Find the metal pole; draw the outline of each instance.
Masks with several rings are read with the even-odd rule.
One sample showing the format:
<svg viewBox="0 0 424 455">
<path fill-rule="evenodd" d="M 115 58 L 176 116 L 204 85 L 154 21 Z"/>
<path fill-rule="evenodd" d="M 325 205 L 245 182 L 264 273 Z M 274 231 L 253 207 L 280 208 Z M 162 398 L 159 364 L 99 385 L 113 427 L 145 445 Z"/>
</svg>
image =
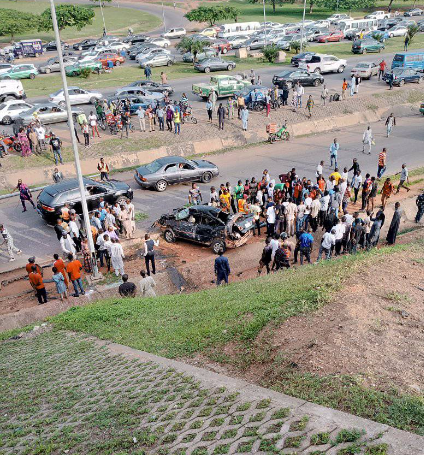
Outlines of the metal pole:
<svg viewBox="0 0 424 455">
<path fill-rule="evenodd" d="M 266 18 L 265 1 L 266 0 L 263 0 L 263 8 L 264 24 L 265 40 L 265 47 L 267 44 L 267 35 Z"/>
<path fill-rule="evenodd" d="M 305 15 L 306 11 L 306 0 L 304 0 L 303 15 L 301 31 L 300 51 L 300 54 L 303 50 L 303 46 L 304 30 Z"/>
<path fill-rule="evenodd" d="M 103 34 L 107 34 L 106 23 L 105 25 L 105 20 L 103 12 L 103 5 L 102 7 L 103 0 L 99 0 L 100 8 L 103 21 L 104 28 L 104 32 L 106 32 Z"/>
<path fill-rule="evenodd" d="M 164 33 L 166 33 L 166 22 L 165 18 L 164 5 L 162 0 L 162 14 L 164 26 Z"/>
<path fill-rule="evenodd" d="M 336 7 L 336 11 L 338 14 L 339 6 L 339 0 L 337 0 Z"/>
<path fill-rule="evenodd" d="M 51 12 L 52 19 L 59 59 L 62 81 L 65 100 L 68 117 L 68 121 L 72 142 L 76 172 L 79 186 L 83 216 L 85 227 L 92 259 L 93 269 L 93 276 L 97 278 L 98 272 L 97 263 L 95 257 L 95 249 L 90 224 L 84 185 L 82 172 L 81 171 L 78 148 L 74 130 L 74 124 L 69 96 L 65 70 L 58 26 L 55 7 L 54 0 L 50 0 Z"/>
</svg>

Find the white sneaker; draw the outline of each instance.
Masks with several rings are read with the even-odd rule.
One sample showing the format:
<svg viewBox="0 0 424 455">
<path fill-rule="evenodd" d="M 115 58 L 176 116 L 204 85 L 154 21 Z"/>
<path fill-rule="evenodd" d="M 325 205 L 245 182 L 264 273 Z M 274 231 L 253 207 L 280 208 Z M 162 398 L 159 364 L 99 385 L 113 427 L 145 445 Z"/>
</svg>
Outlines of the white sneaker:
<svg viewBox="0 0 424 455">
<path fill-rule="evenodd" d="M 15 261 L 15 258 L 11 258 L 10 257 L 9 262 L 11 262 Z"/>
<path fill-rule="evenodd" d="M 23 253 L 22 252 L 20 249 L 17 253 L 18 255 Z"/>
</svg>

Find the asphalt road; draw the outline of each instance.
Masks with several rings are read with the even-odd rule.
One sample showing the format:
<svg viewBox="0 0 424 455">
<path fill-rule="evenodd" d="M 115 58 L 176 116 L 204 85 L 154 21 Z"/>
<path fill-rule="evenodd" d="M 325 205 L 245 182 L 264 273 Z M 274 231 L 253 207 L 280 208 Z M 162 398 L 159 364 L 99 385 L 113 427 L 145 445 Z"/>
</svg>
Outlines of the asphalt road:
<svg viewBox="0 0 424 455">
<path fill-rule="evenodd" d="M 234 185 L 238 179 L 249 179 L 253 176 L 260 177 L 264 168 L 269 168 L 272 178 L 276 178 L 281 173 L 295 167 L 299 175 L 313 178 L 317 163 L 323 158 L 328 165 L 329 154 L 328 149 L 334 137 L 338 138 L 341 148 L 339 155 L 339 167 L 350 166 L 353 158 L 358 157 L 362 170 L 375 176 L 378 154 L 382 147 L 388 147 L 388 166 L 387 173 L 393 174 L 399 171 L 403 162 L 410 168 L 423 166 L 422 146 L 424 137 L 423 118 L 419 114 L 397 119 L 397 126 L 389 140 L 385 136 L 384 121 L 372 125 L 376 145 L 371 156 L 361 154 L 362 147 L 361 143 L 364 125 L 319 135 L 295 139 L 289 143 L 279 142 L 272 145 L 264 145 L 206 157 L 220 167 L 220 176 L 211 183 L 216 186 L 227 181 Z M 21 207 L 18 197 L 0 202 L 0 220 L 5 221 L 15 240 L 15 244 L 24 251 L 24 258 L 33 255 L 41 258 L 59 251 L 59 246 L 52 228 L 47 226 L 34 209 L 30 209 L 25 213 L 21 213 Z M 134 203 L 137 211 L 147 213 L 150 218 L 139 224 L 140 228 L 148 228 L 162 214 L 187 203 L 189 185 L 179 185 L 170 187 L 163 193 L 139 189 L 133 178 L 133 174 L 129 172 L 115 175 L 119 179 L 127 182 L 134 190 Z M 0 264 L 6 265 L 8 259 L 5 251 L 0 249 Z M 211 185 L 199 185 L 206 200 Z M 325 175 L 330 172 L 327 166 Z"/>
</svg>

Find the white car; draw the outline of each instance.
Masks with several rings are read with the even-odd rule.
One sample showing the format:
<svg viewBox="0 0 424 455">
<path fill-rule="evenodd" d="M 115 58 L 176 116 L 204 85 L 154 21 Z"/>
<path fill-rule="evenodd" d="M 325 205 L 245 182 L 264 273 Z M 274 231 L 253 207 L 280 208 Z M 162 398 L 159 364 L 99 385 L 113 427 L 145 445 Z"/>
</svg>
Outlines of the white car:
<svg viewBox="0 0 424 455">
<path fill-rule="evenodd" d="M 370 14 L 365 16 L 365 19 L 389 19 L 391 16 L 391 14 L 381 10 L 380 11 L 376 11 Z"/>
<path fill-rule="evenodd" d="M 12 123 L 21 113 L 32 108 L 34 106 L 22 100 L 10 100 L 4 102 L 0 104 L 0 122 L 4 124 L 4 125 L 8 125 Z"/>
<path fill-rule="evenodd" d="M 6 72 L 11 69 L 14 65 L 6 63 L 0 63 L 0 75 Z"/>
<path fill-rule="evenodd" d="M 175 62 L 175 57 L 174 57 L 170 54 L 163 53 L 161 54 L 157 54 L 137 60 L 141 68 L 146 68 L 146 66 L 152 67 L 163 66 L 170 66 L 174 64 Z"/>
<path fill-rule="evenodd" d="M 139 63 L 140 60 L 144 60 L 158 55 L 166 55 L 170 57 L 171 57 L 171 52 L 166 49 L 160 48 L 148 48 L 142 52 L 138 54 L 137 55 L 135 60 Z"/>
<path fill-rule="evenodd" d="M 148 41 L 150 43 L 155 44 L 163 48 L 166 48 L 171 45 L 171 44 L 170 40 L 163 37 L 156 37 L 158 38 L 153 38 Z"/>
<path fill-rule="evenodd" d="M 326 19 L 331 23 L 329 24 L 336 24 L 340 21 L 350 20 L 354 19 L 352 17 L 346 14 L 334 14 Z"/>
<path fill-rule="evenodd" d="M 330 21 L 328 20 L 319 20 L 315 22 L 314 27 L 321 28 L 330 28 Z"/>
<path fill-rule="evenodd" d="M 88 50 L 90 51 L 85 51 L 81 53 L 81 56 L 78 61 L 81 62 L 83 62 L 96 59 L 99 55 L 103 53 L 104 52 L 99 50 L 93 51 L 95 50 Z"/>
<path fill-rule="evenodd" d="M 82 89 L 78 87 L 69 87 L 68 90 L 70 101 L 72 105 L 83 104 L 87 104 L 89 103 L 94 104 L 98 100 L 103 98 L 103 96 L 100 92 L 96 91 Z M 52 103 L 56 103 L 61 107 L 65 107 L 65 103 L 64 92 L 62 88 L 56 92 L 50 95 L 49 100 Z"/>
<path fill-rule="evenodd" d="M 96 46 L 93 51 L 108 52 L 113 52 L 117 53 L 123 49 L 127 50 L 131 47 L 130 43 L 117 42 L 113 42 L 103 46 Z"/>
<path fill-rule="evenodd" d="M 394 37 L 405 36 L 408 32 L 408 31 L 407 27 L 399 25 L 397 25 L 387 30 L 387 34 L 388 33 L 390 38 Z"/>
<path fill-rule="evenodd" d="M 299 68 L 306 69 L 310 73 L 314 72 L 319 74 L 323 73 L 334 72 L 343 73 L 346 67 L 347 63 L 346 59 L 340 59 L 335 56 L 331 55 L 323 54 L 314 54 L 308 62 L 304 62 L 299 64 Z"/>
<path fill-rule="evenodd" d="M 181 28 L 173 28 L 167 31 L 167 32 L 161 35 L 165 38 L 171 39 L 180 38 L 186 35 L 186 31 L 185 28 L 179 27 Z"/>
</svg>

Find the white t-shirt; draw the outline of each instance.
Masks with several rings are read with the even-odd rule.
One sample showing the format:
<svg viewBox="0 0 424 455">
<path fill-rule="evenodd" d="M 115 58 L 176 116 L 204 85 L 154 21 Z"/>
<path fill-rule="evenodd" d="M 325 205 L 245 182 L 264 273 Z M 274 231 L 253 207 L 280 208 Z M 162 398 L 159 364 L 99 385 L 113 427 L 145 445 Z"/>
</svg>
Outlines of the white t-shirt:
<svg viewBox="0 0 424 455">
<path fill-rule="evenodd" d="M 311 211 L 312 199 L 311 197 L 307 197 L 304 202 L 305 204 L 305 215 L 309 215 Z"/>
<path fill-rule="evenodd" d="M 330 195 L 325 195 L 320 198 L 320 202 L 321 206 L 320 210 L 325 211 L 327 212 L 330 199 Z"/>
<path fill-rule="evenodd" d="M 97 122 L 97 117 L 94 113 L 93 115 L 89 115 L 88 119 L 90 123 L 90 126 L 96 126 Z"/>
<path fill-rule="evenodd" d="M 271 239 L 270 244 L 270 245 L 272 249 L 272 258 L 274 258 L 276 250 L 279 248 L 279 240 L 275 239 Z"/>
<path fill-rule="evenodd" d="M 330 249 L 335 243 L 335 237 L 332 233 L 328 232 L 326 232 L 323 236 L 321 246 L 326 249 Z"/>
<path fill-rule="evenodd" d="M 319 177 L 319 175 L 322 175 L 323 169 L 322 165 L 320 164 L 319 163 L 316 169 L 316 176 Z"/>
<path fill-rule="evenodd" d="M 297 212 L 298 218 L 303 218 L 304 214 L 305 216 L 306 206 L 303 204 L 297 206 Z"/>
<path fill-rule="evenodd" d="M 336 240 L 340 240 L 342 239 L 346 229 L 345 225 L 341 223 L 339 223 L 334 227 L 336 231 L 335 234 L 335 238 Z"/>
<path fill-rule="evenodd" d="M 38 140 L 45 140 L 45 130 L 42 126 L 34 128 L 37 135 Z"/>
<path fill-rule="evenodd" d="M 267 210 L 266 215 L 267 213 L 267 222 L 274 225 L 276 217 L 275 211 L 275 207 L 274 206 L 270 206 Z"/>
</svg>

